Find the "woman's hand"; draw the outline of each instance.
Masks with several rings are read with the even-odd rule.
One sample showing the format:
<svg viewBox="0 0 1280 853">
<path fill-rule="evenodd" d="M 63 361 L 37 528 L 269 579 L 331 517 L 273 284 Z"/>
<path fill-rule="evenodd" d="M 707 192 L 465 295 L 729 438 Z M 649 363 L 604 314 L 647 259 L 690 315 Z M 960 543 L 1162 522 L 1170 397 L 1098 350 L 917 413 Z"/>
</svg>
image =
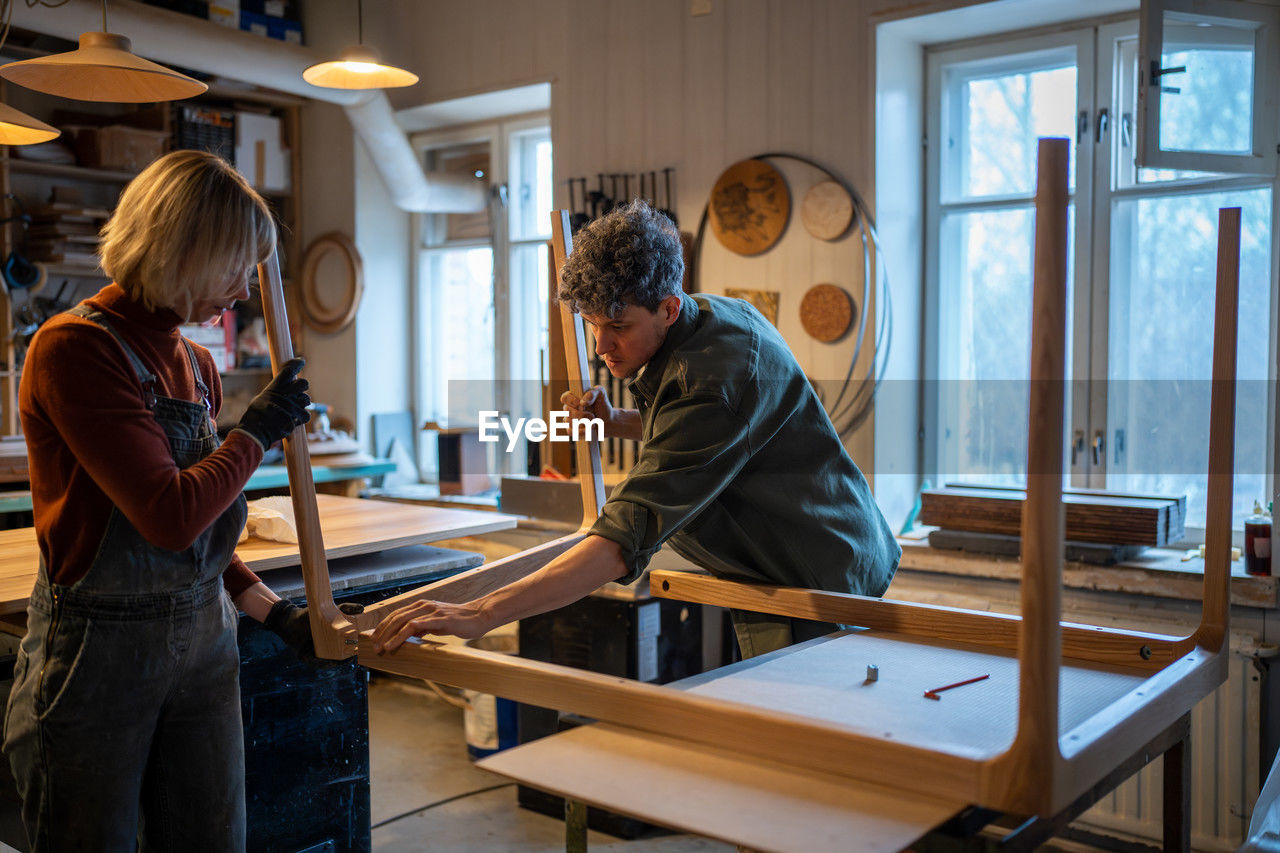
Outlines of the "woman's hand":
<svg viewBox="0 0 1280 853">
<path fill-rule="evenodd" d="M 437 635 L 450 635 L 468 639 L 480 637 L 496 626 L 476 601 L 461 604 L 427 601 L 418 601 L 396 610 L 382 620 L 372 635 L 375 651 L 379 654 L 394 653 L 410 636 Z"/>
</svg>

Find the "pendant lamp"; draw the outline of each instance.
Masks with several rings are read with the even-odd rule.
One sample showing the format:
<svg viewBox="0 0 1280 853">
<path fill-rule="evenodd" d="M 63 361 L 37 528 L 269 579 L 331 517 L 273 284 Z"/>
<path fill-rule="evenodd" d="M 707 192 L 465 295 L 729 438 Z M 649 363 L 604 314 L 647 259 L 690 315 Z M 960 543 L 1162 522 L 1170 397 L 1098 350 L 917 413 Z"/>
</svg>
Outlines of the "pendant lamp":
<svg viewBox="0 0 1280 853">
<path fill-rule="evenodd" d="M 0 103 L 0 145 L 22 145 L 38 143 L 52 140 L 60 134 L 59 130 L 5 104 Z"/>
<path fill-rule="evenodd" d="M 177 100 L 207 92 L 208 85 L 173 70 L 133 55 L 128 37 L 107 32 L 106 0 L 103 0 L 103 32 L 88 32 L 80 34 L 78 50 L 0 65 L 0 77 L 31 89 L 67 98 L 89 101 L 138 103 Z"/>
<path fill-rule="evenodd" d="M 320 63 L 309 67 L 303 71 L 303 80 L 319 87 L 342 89 L 361 89 L 392 88 L 412 85 L 418 82 L 418 76 L 406 70 L 381 63 L 381 57 L 377 51 L 363 44 L 363 0 L 358 0 L 358 44 L 343 49 L 337 60 Z"/>
</svg>

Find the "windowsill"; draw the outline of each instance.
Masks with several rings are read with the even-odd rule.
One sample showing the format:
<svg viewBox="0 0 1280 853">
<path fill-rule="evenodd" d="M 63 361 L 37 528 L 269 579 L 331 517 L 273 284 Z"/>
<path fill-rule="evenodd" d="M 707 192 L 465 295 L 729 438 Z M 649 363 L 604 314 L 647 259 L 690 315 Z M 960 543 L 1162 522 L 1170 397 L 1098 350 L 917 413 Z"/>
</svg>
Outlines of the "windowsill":
<svg viewBox="0 0 1280 853">
<path fill-rule="evenodd" d="M 1065 588 L 1104 592 L 1115 592 L 1196 601 L 1203 600 L 1203 559 L 1197 558 L 1182 562 L 1183 550 L 1151 549 L 1141 557 L 1111 566 L 1101 566 L 1072 561 L 1063 562 L 1063 584 Z M 1016 581 L 1021 577 L 1021 564 L 1016 558 L 931 548 L 926 540 L 898 538 L 903 551 L 900 567 L 906 570 L 969 577 Z M 1245 575 L 1242 562 L 1232 562 L 1229 599 L 1232 605 L 1266 609 L 1280 609 L 1280 578 Z"/>
</svg>

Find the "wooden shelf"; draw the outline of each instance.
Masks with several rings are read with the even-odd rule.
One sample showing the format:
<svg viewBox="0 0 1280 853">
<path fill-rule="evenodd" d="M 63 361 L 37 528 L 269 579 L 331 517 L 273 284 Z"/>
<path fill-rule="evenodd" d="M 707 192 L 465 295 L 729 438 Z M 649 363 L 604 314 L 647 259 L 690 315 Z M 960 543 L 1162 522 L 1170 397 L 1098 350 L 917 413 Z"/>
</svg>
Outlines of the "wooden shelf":
<svg viewBox="0 0 1280 853">
<path fill-rule="evenodd" d="M 92 267 L 59 263 L 43 263 L 49 276 L 61 276 L 105 279 L 109 277 L 98 267 Z"/>
<path fill-rule="evenodd" d="M 132 172 L 101 169 L 23 159 L 11 156 L 9 160 L 9 167 L 11 172 L 30 174 L 104 183 L 126 184 L 137 175 Z"/>
</svg>

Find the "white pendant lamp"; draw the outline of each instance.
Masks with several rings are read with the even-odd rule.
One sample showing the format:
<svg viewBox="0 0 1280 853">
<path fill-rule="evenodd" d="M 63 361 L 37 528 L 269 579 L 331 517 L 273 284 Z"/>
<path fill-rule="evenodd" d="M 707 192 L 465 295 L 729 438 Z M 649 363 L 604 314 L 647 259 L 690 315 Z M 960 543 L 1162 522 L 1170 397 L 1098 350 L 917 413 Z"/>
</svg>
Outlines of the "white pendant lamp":
<svg viewBox="0 0 1280 853">
<path fill-rule="evenodd" d="M 316 64 L 304 70 L 303 79 L 307 82 L 320 87 L 342 89 L 361 89 L 392 88 L 412 85 L 418 82 L 418 76 L 406 70 L 393 66 L 382 64 L 379 53 L 363 44 L 363 0 L 358 0 L 358 44 L 344 49 L 337 60 Z"/>
<path fill-rule="evenodd" d="M 0 145 L 25 145 L 49 141 L 60 135 L 59 130 L 5 104 L 0 103 Z"/>
<path fill-rule="evenodd" d="M 161 65 L 132 54 L 130 40 L 124 36 L 107 32 L 106 0 L 103 0 L 103 32 L 88 32 L 80 34 L 78 50 L 0 65 L 0 77 L 34 90 L 67 98 L 89 101 L 141 103 L 184 99 L 208 91 L 206 84 Z"/>
</svg>

